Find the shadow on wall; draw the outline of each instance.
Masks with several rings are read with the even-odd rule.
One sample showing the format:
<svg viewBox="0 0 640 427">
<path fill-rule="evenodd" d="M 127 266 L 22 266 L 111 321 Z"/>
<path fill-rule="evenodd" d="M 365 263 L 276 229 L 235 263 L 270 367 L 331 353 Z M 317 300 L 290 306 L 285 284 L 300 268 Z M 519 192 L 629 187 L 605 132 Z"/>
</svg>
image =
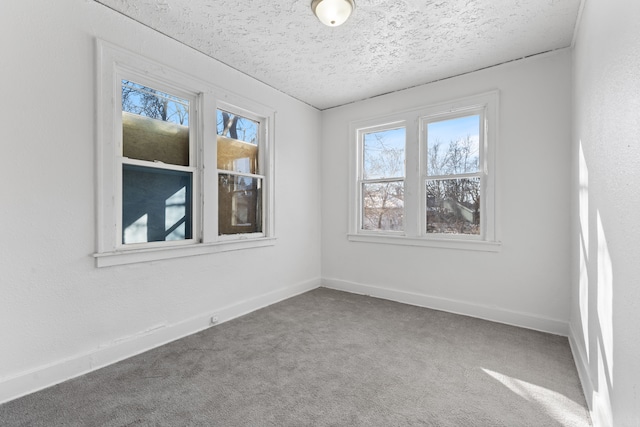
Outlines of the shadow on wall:
<svg viewBox="0 0 640 427">
<path fill-rule="evenodd" d="M 593 413 L 594 420 L 602 420 L 602 425 L 607 425 L 612 418 L 610 397 L 614 387 L 613 378 L 613 267 L 600 212 L 594 200 L 590 200 L 588 166 L 580 140 L 578 154 L 578 181 L 579 247 L 579 302 L 581 330 L 574 332 L 582 335 L 585 346 L 584 360 L 590 376 L 591 395 L 585 396 Z"/>
</svg>

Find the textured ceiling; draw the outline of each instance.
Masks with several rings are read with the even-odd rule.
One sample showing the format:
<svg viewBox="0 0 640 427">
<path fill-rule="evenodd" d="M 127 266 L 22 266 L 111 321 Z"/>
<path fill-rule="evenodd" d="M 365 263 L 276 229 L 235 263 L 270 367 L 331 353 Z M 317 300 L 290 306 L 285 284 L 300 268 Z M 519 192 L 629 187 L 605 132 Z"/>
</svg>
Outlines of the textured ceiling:
<svg viewBox="0 0 640 427">
<path fill-rule="evenodd" d="M 356 8 L 350 19 L 340 27 L 326 27 L 317 20 L 310 8 L 310 0 L 95 0 L 204 53 L 279 90 L 319 109 L 325 109 L 536 54 L 570 46 L 581 0 L 356 0 Z"/>
</svg>

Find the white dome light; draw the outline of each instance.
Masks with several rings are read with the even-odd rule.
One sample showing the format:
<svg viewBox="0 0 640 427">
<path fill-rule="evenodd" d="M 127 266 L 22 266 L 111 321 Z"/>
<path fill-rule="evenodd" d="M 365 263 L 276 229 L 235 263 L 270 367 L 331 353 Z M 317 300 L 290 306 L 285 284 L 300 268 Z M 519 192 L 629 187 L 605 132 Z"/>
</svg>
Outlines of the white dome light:
<svg viewBox="0 0 640 427">
<path fill-rule="evenodd" d="M 323 24 L 334 27 L 343 24 L 348 19 L 355 7 L 355 4 L 353 0 L 313 0 L 311 6 L 314 13 Z"/>
</svg>

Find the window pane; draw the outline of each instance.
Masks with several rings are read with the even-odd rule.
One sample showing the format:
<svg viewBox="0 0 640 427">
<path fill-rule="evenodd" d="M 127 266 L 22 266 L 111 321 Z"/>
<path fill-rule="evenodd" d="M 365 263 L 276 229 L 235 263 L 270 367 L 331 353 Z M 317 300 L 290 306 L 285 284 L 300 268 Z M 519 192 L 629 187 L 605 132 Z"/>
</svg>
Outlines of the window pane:
<svg viewBox="0 0 640 427">
<path fill-rule="evenodd" d="M 473 178 L 438 180 L 428 180 L 426 184 L 427 200 L 427 233 L 463 234 L 480 235 L 480 178 Z"/>
<path fill-rule="evenodd" d="M 171 164 L 189 166 L 189 101 L 123 79 L 122 84 L 122 116 L 123 156 L 132 159 L 155 161 Z"/>
<path fill-rule="evenodd" d="M 258 162 L 258 143 L 259 123 L 250 119 L 221 110 L 217 110 L 217 132 L 218 136 L 217 141 L 218 145 L 217 152 L 218 169 L 238 172 L 255 174 L 259 173 Z"/>
<path fill-rule="evenodd" d="M 363 221 L 362 228 L 365 230 L 389 230 L 396 231 L 403 230 L 404 202 L 404 181 L 394 181 L 396 182 L 378 183 L 367 183 L 363 184 Z"/>
<path fill-rule="evenodd" d="M 371 179 L 404 177 L 405 165 L 405 128 L 394 129 L 364 134 L 363 147 L 363 179 Z"/>
<path fill-rule="evenodd" d="M 434 122 L 427 124 L 427 161 L 428 175 L 433 176 L 466 173 L 474 173 L 479 171 L 480 121 L 480 115 L 473 115 L 447 120 Z"/>
<path fill-rule="evenodd" d="M 219 235 L 246 233 L 262 232 L 262 179 L 252 177 L 240 176 L 229 174 L 219 174 L 219 204 L 218 208 L 219 220 Z"/>
<path fill-rule="evenodd" d="M 174 240 L 192 239 L 192 215 L 191 211 L 192 183 L 192 173 L 129 165 L 123 165 L 123 210 L 122 214 L 123 228 L 122 240 L 124 244 Z"/>
<path fill-rule="evenodd" d="M 258 174 L 258 146 L 241 141 L 221 136 L 217 136 L 217 160 L 219 169 L 243 173 Z"/>
</svg>

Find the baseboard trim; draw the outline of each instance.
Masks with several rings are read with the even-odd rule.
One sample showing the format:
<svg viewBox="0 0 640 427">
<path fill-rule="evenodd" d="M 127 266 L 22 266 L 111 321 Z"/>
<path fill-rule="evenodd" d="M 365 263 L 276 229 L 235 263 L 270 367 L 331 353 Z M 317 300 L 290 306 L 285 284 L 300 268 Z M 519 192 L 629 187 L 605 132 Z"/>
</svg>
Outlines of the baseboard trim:
<svg viewBox="0 0 640 427">
<path fill-rule="evenodd" d="M 592 396 L 594 395 L 594 389 L 589 372 L 587 359 L 584 353 L 583 347 L 579 345 L 575 337 L 575 332 L 572 324 L 570 322 L 569 327 L 569 336 L 568 336 L 570 348 L 572 353 L 580 381 L 590 414 L 593 423 L 595 420 Z"/>
<path fill-rule="evenodd" d="M 322 278 L 323 287 L 390 300 L 417 306 L 439 310 L 478 318 L 558 335 L 567 336 L 569 331 L 568 322 L 556 319 L 542 317 L 531 314 L 457 300 L 403 291 L 330 278 Z"/>
<path fill-rule="evenodd" d="M 611 427 L 614 425 L 611 407 L 611 402 L 609 399 L 610 391 L 598 391 L 594 385 L 589 364 L 589 359 L 585 353 L 584 347 L 578 343 L 576 332 L 571 323 L 569 326 L 569 342 L 576 366 L 589 411 L 593 427 Z"/>
<path fill-rule="evenodd" d="M 136 334 L 103 345 L 96 349 L 23 372 L 0 380 L 0 404 L 49 387 L 96 370 L 211 327 L 211 314 L 216 312 L 219 324 L 319 287 L 321 283 L 320 277 L 285 287 L 223 307 L 214 307 L 204 313 L 171 325 L 161 324 Z"/>
</svg>

